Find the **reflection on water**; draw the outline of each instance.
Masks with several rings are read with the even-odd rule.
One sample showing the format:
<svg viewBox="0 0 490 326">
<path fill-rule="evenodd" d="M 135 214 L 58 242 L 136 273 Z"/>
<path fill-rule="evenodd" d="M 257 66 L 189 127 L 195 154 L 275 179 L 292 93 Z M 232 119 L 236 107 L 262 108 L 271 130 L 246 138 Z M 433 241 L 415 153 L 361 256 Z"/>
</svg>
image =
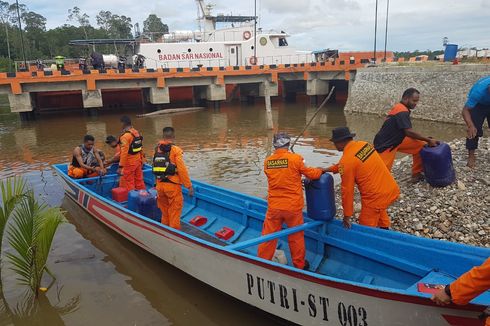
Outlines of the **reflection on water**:
<svg viewBox="0 0 490 326">
<path fill-rule="evenodd" d="M 107 134 L 119 135 L 119 113 L 102 113 L 97 117 L 88 117 L 80 113 L 48 115 L 31 122 L 21 122 L 14 116 L 0 116 L 0 178 L 24 173 L 34 187 L 38 195 L 53 205 L 62 205 L 67 210 L 69 223 L 61 226 L 55 239 L 49 265 L 57 277 L 56 286 L 63 287 L 63 291 L 49 291 L 38 311 L 39 320 L 46 320 L 50 326 L 65 323 L 71 325 L 160 325 L 165 324 L 188 325 L 227 325 L 274 324 L 270 317 L 235 300 L 199 282 L 133 245 L 92 219 L 75 204 L 63 196 L 63 192 L 49 166 L 54 163 L 68 162 L 73 148 L 80 143 L 84 134 L 89 133 L 96 137 L 96 144 L 110 156 L 113 152 L 103 143 Z M 266 129 L 265 111 L 262 104 L 251 106 L 236 104 L 227 104 L 219 110 L 209 109 L 201 111 L 136 119 L 132 111 L 126 112 L 133 116 L 135 127 L 142 132 L 148 153 L 159 138 L 163 127 L 171 125 L 177 130 L 177 143 L 185 150 L 185 159 L 193 178 L 265 198 L 267 184 L 262 171 L 263 160 L 270 153 L 273 132 Z M 338 155 L 329 140 L 332 128 L 347 125 L 362 139 L 371 141 L 383 120 L 377 116 L 345 115 L 340 105 L 331 105 L 319 114 L 295 147 L 296 152 L 304 156 L 308 165 L 325 166 L 338 161 Z M 303 102 L 289 104 L 278 102 L 273 104 L 274 125 L 294 136 L 299 133 L 316 110 Z M 460 126 L 415 121 L 414 127 L 438 139 L 449 140 L 462 135 Z M 76 310 L 68 314 L 53 314 L 64 304 L 70 303 L 73 298 L 79 298 Z M 5 292 L 9 303 L 16 301 L 20 295 L 11 285 Z M 15 284 L 14 276 L 6 272 L 5 278 L 10 284 Z"/>
</svg>

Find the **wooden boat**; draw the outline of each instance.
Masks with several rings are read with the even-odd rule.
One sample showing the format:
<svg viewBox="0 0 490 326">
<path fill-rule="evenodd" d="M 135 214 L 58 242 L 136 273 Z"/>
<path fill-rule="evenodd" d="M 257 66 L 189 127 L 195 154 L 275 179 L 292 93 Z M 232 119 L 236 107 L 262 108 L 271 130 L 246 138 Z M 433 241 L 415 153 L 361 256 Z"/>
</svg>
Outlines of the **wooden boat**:
<svg viewBox="0 0 490 326">
<path fill-rule="evenodd" d="M 377 325 L 484 325 L 478 317 L 486 306 L 490 305 L 490 292 L 486 292 L 475 299 L 468 305 L 439 307 L 429 300 L 432 285 L 448 284 L 472 267 L 481 264 L 490 254 L 490 249 L 416 237 L 406 234 L 354 225 L 350 230 L 344 229 L 339 221 L 316 221 L 306 217 L 303 225 L 265 236 L 260 234 L 267 206 L 264 200 L 200 182 L 194 181 L 195 196 L 189 197 L 184 189 L 185 204 L 182 216 L 182 230 L 176 230 L 127 209 L 124 204 L 111 200 L 111 190 L 117 183 L 117 175 L 76 180 L 67 176 L 67 164 L 53 166 L 63 182 L 66 193 L 95 218 L 130 241 L 194 277 L 229 295 L 267 312 L 297 324 L 310 325 L 371 326 Z M 279 239 L 278 247 L 285 252 L 290 262 L 287 235 L 304 230 L 310 270 L 304 271 L 292 267 L 291 263 L 282 264 L 257 258 L 257 245 L 268 240 Z M 214 235 L 224 227 L 234 230 L 234 235 L 226 241 Z M 145 183 L 150 187 L 155 183 L 149 166 L 144 166 Z M 190 223 L 197 215 L 207 218 L 205 225 L 195 226 Z"/>
</svg>

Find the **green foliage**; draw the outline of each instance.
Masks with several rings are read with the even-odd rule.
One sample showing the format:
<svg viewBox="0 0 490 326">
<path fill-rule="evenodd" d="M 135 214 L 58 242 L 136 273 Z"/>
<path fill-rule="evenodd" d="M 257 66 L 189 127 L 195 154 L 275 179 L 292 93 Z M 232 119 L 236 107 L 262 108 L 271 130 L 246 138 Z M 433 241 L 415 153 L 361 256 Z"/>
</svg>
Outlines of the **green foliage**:
<svg viewBox="0 0 490 326">
<path fill-rule="evenodd" d="M 67 21 L 71 23 L 47 30 L 45 17 L 31 10 L 24 4 L 19 4 L 19 8 L 23 30 L 26 56 L 27 60 L 44 59 L 53 59 L 57 54 L 69 58 L 86 57 L 93 51 L 92 47 L 80 47 L 67 45 L 70 40 L 83 39 L 132 38 L 132 20 L 129 16 L 115 14 L 110 11 L 101 10 L 96 17 L 97 26 L 91 26 L 89 16 L 76 6 L 68 10 Z M 18 27 L 17 6 L 12 0 L 6 1 L 0 0 L 0 57 L 8 57 L 8 45 L 10 45 L 11 58 L 16 61 L 23 60 L 21 37 Z M 158 33 L 157 37 L 168 31 L 168 27 L 156 15 L 149 20 L 149 31 Z M 100 52 L 114 52 L 114 46 L 101 46 L 96 49 Z M 0 71 L 7 70 L 5 62 L 0 59 Z"/>
<path fill-rule="evenodd" d="M 6 225 L 14 210 L 16 206 L 24 197 L 28 190 L 26 181 L 22 178 L 10 178 L 0 182 L 0 189 L 2 206 L 0 208 L 0 254 L 2 251 L 2 246 L 4 233 Z M 0 256 L 0 262 L 1 260 L 1 254 Z"/>
<path fill-rule="evenodd" d="M 55 233 L 59 225 L 64 222 L 64 217 L 60 208 L 50 207 L 43 203 L 38 203 L 33 191 L 28 188 L 26 181 L 22 178 L 10 178 L 0 182 L 0 188 L 2 204 L 0 208 L 0 253 L 2 253 L 2 241 L 8 224 L 7 233 L 8 241 L 14 252 L 5 253 L 12 266 L 12 270 L 16 273 L 19 284 L 27 285 L 36 298 L 39 294 L 39 290 L 44 272 L 51 274 L 47 268 L 46 263 Z M 11 219 L 11 223 L 7 222 Z M 0 285 L 0 293 L 2 288 Z"/>
<path fill-rule="evenodd" d="M 110 11 L 100 11 L 96 17 L 97 23 L 107 34 L 111 38 L 131 38 L 132 36 L 131 30 L 132 30 L 131 18 L 123 15 L 112 14 Z"/>
<path fill-rule="evenodd" d="M 167 25 L 162 22 L 161 18 L 157 16 L 154 14 L 150 14 L 147 19 L 143 22 L 143 32 L 150 35 L 151 39 L 154 41 L 160 38 L 163 34 L 168 33 L 169 30 Z"/>
<path fill-rule="evenodd" d="M 12 61 L 5 57 L 0 57 L 0 72 L 6 72 L 10 71 L 13 66 L 13 61 Z M 1 102 L 0 104 L 1 106 Z"/>
<path fill-rule="evenodd" d="M 15 252 L 5 254 L 12 265 L 12 270 L 16 273 L 19 284 L 28 286 L 37 298 L 44 272 L 49 272 L 46 265 L 47 260 L 54 236 L 59 225 L 64 222 L 64 217 L 60 208 L 54 207 L 50 207 L 45 204 L 38 203 L 32 190 L 29 190 L 20 202 L 18 202 L 13 213 L 12 221 L 12 225 L 7 231 L 9 243 Z"/>
<path fill-rule="evenodd" d="M 428 55 L 431 60 L 436 56 L 444 53 L 444 51 L 440 50 L 433 51 L 431 50 L 419 51 L 421 50 L 416 50 L 414 51 L 413 51 L 394 52 L 395 57 L 402 57 L 406 59 L 409 59 L 410 57 L 414 57 L 422 55 Z"/>
</svg>

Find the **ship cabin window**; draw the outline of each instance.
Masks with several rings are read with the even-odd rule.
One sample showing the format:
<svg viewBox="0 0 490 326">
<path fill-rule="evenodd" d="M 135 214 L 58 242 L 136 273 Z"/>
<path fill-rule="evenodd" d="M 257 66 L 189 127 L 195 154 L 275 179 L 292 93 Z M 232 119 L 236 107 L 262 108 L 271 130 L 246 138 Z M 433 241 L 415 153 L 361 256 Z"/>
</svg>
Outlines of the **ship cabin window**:
<svg viewBox="0 0 490 326">
<path fill-rule="evenodd" d="M 231 48 L 230 50 L 231 54 L 234 54 L 235 52 L 235 48 Z"/>
<path fill-rule="evenodd" d="M 161 49 L 157 49 L 157 53 L 161 53 Z"/>
<path fill-rule="evenodd" d="M 191 51 L 191 49 L 189 47 L 187 51 L 190 53 Z"/>
<path fill-rule="evenodd" d="M 213 50 L 213 48 L 209 48 L 209 51 L 212 52 Z"/>
<path fill-rule="evenodd" d="M 282 46 L 288 46 L 288 44 L 286 38 L 282 37 L 280 38 L 279 39 L 279 44 L 280 48 Z"/>
</svg>

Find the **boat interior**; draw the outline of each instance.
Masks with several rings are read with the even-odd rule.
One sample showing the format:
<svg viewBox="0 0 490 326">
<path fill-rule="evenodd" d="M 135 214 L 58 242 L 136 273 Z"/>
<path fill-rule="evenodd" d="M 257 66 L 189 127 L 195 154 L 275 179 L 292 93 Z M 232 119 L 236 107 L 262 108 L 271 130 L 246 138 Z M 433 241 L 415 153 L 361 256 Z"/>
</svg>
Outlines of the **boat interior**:
<svg viewBox="0 0 490 326">
<path fill-rule="evenodd" d="M 189 197 L 186 189 L 183 190 L 185 203 L 181 218 L 182 226 L 181 231 L 205 243 L 260 260 L 257 256 L 257 248 L 260 243 L 270 240 L 278 240 L 278 249 L 283 250 L 287 258 L 287 266 L 279 265 L 302 273 L 311 273 L 317 277 L 360 286 L 419 296 L 430 296 L 419 291 L 420 284 L 447 284 L 453 281 L 460 275 L 474 266 L 481 264 L 490 254 L 490 249 L 469 246 L 448 242 L 417 237 L 398 232 L 353 225 L 351 229 L 345 229 L 338 220 L 326 222 L 313 220 L 305 216 L 303 225 L 292 228 L 283 227 L 281 231 L 261 237 L 262 225 L 268 205 L 265 200 L 193 180 L 195 193 L 194 197 Z M 114 206 L 126 209 L 126 202 L 115 202 L 111 196 L 111 190 L 118 185 L 118 177 L 115 173 L 101 177 L 73 180 L 90 191 L 103 197 Z M 304 230 L 306 247 L 306 258 L 310 264 L 309 271 L 301 271 L 293 267 L 287 240 L 288 235 Z M 144 177 L 148 190 L 154 186 L 154 179 L 150 166 L 144 166 Z M 490 305 L 490 290 L 474 299 L 474 303 Z M 59 173 L 66 173 L 68 167 L 64 164 L 55 166 Z M 160 223 L 159 218 L 154 218 L 151 223 Z M 135 212 L 136 217 L 150 219 Z"/>
</svg>

